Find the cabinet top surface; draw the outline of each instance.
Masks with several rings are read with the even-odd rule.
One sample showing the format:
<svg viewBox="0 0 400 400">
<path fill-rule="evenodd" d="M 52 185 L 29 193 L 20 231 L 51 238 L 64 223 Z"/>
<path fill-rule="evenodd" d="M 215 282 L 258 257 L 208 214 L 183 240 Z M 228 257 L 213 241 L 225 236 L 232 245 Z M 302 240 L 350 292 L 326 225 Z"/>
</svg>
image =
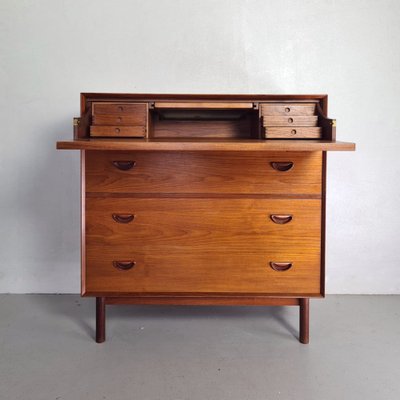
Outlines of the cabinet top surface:
<svg viewBox="0 0 400 400">
<path fill-rule="evenodd" d="M 194 94 L 153 93 L 107 93 L 85 92 L 80 95 L 91 100 L 93 98 L 122 99 L 126 98 L 131 99 L 174 99 L 178 100 L 189 99 L 208 99 L 251 100 L 279 100 L 283 99 L 292 100 L 299 100 L 303 99 L 310 100 L 314 99 L 317 101 L 327 97 L 327 94 L 200 94 L 202 93 Z"/>
</svg>

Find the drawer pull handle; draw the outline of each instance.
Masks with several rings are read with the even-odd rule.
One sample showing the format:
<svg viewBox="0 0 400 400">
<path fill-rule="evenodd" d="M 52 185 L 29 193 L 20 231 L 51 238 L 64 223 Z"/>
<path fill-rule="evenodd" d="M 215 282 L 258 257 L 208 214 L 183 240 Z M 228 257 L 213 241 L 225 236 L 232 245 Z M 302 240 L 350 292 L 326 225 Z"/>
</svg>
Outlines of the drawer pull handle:
<svg viewBox="0 0 400 400">
<path fill-rule="evenodd" d="M 286 113 L 288 113 L 292 110 L 288 107 L 286 107 L 285 110 Z"/>
<path fill-rule="evenodd" d="M 271 162 L 271 165 L 274 170 L 285 172 L 283 171 L 288 171 L 293 167 L 294 163 L 292 162 Z"/>
<path fill-rule="evenodd" d="M 135 261 L 113 261 L 113 263 L 112 263 L 114 267 L 120 270 L 124 270 L 125 271 L 130 269 L 134 267 L 136 263 Z"/>
<path fill-rule="evenodd" d="M 288 123 L 291 123 L 289 124 L 293 123 L 293 118 L 289 118 L 288 121 Z"/>
<path fill-rule="evenodd" d="M 290 262 L 270 262 L 270 267 L 276 271 L 285 271 L 289 270 L 292 266 L 292 263 Z"/>
<path fill-rule="evenodd" d="M 136 164 L 136 162 L 134 161 L 112 161 L 113 165 L 117 168 L 124 171 L 132 169 Z"/>
<path fill-rule="evenodd" d="M 292 215 L 283 215 L 274 214 L 270 215 L 270 217 L 273 222 L 277 224 L 284 224 L 289 223 L 292 219 Z"/>
<path fill-rule="evenodd" d="M 112 214 L 112 218 L 113 218 L 115 222 L 120 223 L 126 224 L 132 221 L 136 217 L 132 214 Z"/>
</svg>

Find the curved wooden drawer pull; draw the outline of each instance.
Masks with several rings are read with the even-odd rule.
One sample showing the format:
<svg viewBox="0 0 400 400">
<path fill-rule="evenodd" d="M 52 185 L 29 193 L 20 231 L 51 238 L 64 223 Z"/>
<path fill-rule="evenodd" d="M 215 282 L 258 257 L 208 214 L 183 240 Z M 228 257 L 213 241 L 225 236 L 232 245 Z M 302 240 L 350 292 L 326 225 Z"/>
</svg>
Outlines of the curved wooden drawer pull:
<svg viewBox="0 0 400 400">
<path fill-rule="evenodd" d="M 112 263 L 114 267 L 120 270 L 124 270 L 125 271 L 130 269 L 134 267 L 136 263 L 135 261 L 113 261 Z"/>
<path fill-rule="evenodd" d="M 112 218 L 113 218 L 115 222 L 120 223 L 126 224 L 132 221 L 136 217 L 132 214 L 114 214 L 116 213 L 112 214 Z"/>
<path fill-rule="evenodd" d="M 136 162 L 134 161 L 112 161 L 113 165 L 117 168 L 124 171 L 132 169 L 136 164 Z"/>
<path fill-rule="evenodd" d="M 271 162 L 271 167 L 278 171 L 287 171 L 291 169 L 293 167 L 294 163 L 290 161 L 288 162 Z"/>
<path fill-rule="evenodd" d="M 292 215 L 287 215 L 271 214 L 270 217 L 273 222 L 277 224 L 284 224 L 289 223 L 292 219 L 293 218 Z"/>
<path fill-rule="evenodd" d="M 292 267 L 292 263 L 290 262 L 270 262 L 270 267 L 276 271 L 284 271 L 288 270 Z"/>
</svg>

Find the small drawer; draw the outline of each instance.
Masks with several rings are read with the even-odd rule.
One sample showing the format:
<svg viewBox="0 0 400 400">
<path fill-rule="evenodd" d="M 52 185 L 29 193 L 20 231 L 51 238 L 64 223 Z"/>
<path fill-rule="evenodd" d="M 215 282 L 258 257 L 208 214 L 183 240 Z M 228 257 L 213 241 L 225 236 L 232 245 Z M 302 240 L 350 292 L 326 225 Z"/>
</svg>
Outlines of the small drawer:
<svg viewBox="0 0 400 400">
<path fill-rule="evenodd" d="M 304 139 L 322 139 L 322 127 L 266 127 L 265 130 L 265 138 L 270 139 L 297 139 L 295 138 Z"/>
<path fill-rule="evenodd" d="M 86 192 L 128 193 L 184 193 L 246 194 L 250 195 L 265 194 L 321 194 L 322 152 L 251 152 L 247 153 L 239 152 L 154 152 L 150 151 L 140 152 L 86 151 Z"/>
<path fill-rule="evenodd" d="M 92 125 L 90 128 L 90 136 L 95 137 L 144 137 L 146 129 L 145 126 L 108 126 Z"/>
<path fill-rule="evenodd" d="M 317 126 L 318 122 L 318 116 L 286 116 L 288 117 L 282 116 L 263 116 L 263 127 L 288 126 L 294 126 L 298 127 L 305 126 L 309 127 L 312 126 Z"/>
<path fill-rule="evenodd" d="M 314 103 L 291 103 L 293 104 L 284 103 L 265 104 L 260 104 L 261 112 L 261 116 L 280 116 L 285 115 L 310 116 L 315 114 L 316 104 Z"/>
<path fill-rule="evenodd" d="M 118 126 L 120 125 L 127 126 L 146 126 L 147 121 L 146 118 L 146 114 L 138 113 L 133 113 L 129 114 L 125 113 L 123 114 L 99 114 L 93 115 L 92 121 L 92 125 Z"/>
<path fill-rule="evenodd" d="M 104 103 L 92 103 L 92 114 L 95 115 L 101 114 L 112 115 L 135 114 L 146 117 L 147 111 L 147 103 Z"/>
</svg>

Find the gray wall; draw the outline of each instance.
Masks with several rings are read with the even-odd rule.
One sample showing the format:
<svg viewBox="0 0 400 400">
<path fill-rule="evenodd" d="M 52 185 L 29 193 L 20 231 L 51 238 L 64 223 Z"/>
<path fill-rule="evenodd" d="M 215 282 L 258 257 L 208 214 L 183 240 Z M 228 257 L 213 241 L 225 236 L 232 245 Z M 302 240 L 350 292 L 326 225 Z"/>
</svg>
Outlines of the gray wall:
<svg viewBox="0 0 400 400">
<path fill-rule="evenodd" d="M 327 233 L 327 292 L 332 293 L 400 293 L 400 188 L 399 183 L 400 163 L 397 157 L 400 144 L 399 102 L 400 82 L 400 1 L 283 1 L 187 0 L 163 1 L 101 0 L 81 1 L 43 0 L 30 1 L 0 0 L 0 109 L 1 117 L 0 166 L 0 292 L 79 292 L 79 152 L 55 151 L 55 141 L 72 138 L 72 117 L 79 115 L 79 93 L 84 91 L 125 92 L 228 93 L 328 93 L 330 97 L 330 116 L 338 119 L 338 139 L 358 142 L 357 153 L 329 153 Z"/>
</svg>

